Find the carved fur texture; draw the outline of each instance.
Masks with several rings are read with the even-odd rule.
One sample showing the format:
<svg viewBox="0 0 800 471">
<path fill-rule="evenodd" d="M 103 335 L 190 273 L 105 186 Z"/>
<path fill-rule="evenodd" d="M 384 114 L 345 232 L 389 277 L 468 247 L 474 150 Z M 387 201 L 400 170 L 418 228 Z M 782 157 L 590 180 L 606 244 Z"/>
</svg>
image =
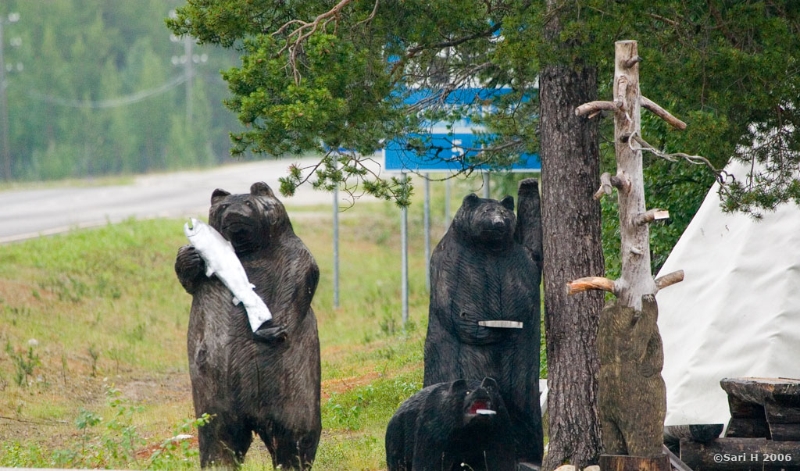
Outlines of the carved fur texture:
<svg viewBox="0 0 800 471">
<path fill-rule="evenodd" d="M 461 380 L 429 386 L 405 401 L 396 412 L 387 426 L 386 439 L 387 466 L 389 471 L 449 471 L 462 470 L 485 471 L 512 471 L 516 469 L 510 418 L 498 389 L 497 383 L 491 378 L 486 378 L 482 381 L 469 381 Z M 495 414 L 481 414 L 480 410 L 491 409 Z"/>
<path fill-rule="evenodd" d="M 448 231 L 434 250 L 431 259 L 431 290 L 428 331 L 425 344 L 424 367 L 424 386 L 458 379 L 479 380 L 487 376 L 495 379 L 511 418 L 516 456 L 523 462 L 541 463 L 543 451 L 543 437 L 539 399 L 540 303 L 541 245 L 541 228 L 539 224 L 538 193 L 533 180 L 533 188 L 521 187 L 520 198 L 534 198 L 534 204 L 521 199 L 520 206 L 526 210 L 515 217 L 513 197 L 507 197 L 501 201 L 480 198 L 473 194 L 466 196 Z M 478 321 L 505 320 L 521 322 L 523 329 L 480 326 Z"/>
<path fill-rule="evenodd" d="M 254 336 L 242 305 L 233 305 L 231 292 L 215 277 L 206 278 L 203 260 L 191 246 L 184 246 L 179 251 L 175 266 L 179 281 L 193 298 L 188 333 L 188 352 L 194 405 L 197 416 L 207 413 L 213 416 L 210 423 L 200 428 L 199 435 L 201 466 L 239 466 L 251 444 L 253 431 L 263 440 L 272 456 L 273 466 L 283 469 L 308 469 L 314 459 L 321 432 L 320 401 L 320 351 L 316 319 L 310 304 L 319 280 L 319 270 L 312 255 L 294 232 L 285 208 L 265 183 L 255 183 L 249 193 L 233 195 L 223 190 L 213 191 L 208 223 L 232 243 L 250 281 L 271 311 L 281 334 L 267 342 Z"/>
<path fill-rule="evenodd" d="M 598 406 L 605 454 L 628 455 L 647 457 L 658 457 L 662 454 L 663 427 L 666 411 L 666 389 L 661 373 L 663 365 L 663 347 L 657 324 L 658 309 L 654 295 L 642 296 L 642 311 L 618 304 L 608 305 L 601 314 L 597 335 L 598 353 L 601 366 L 598 381 Z"/>
</svg>

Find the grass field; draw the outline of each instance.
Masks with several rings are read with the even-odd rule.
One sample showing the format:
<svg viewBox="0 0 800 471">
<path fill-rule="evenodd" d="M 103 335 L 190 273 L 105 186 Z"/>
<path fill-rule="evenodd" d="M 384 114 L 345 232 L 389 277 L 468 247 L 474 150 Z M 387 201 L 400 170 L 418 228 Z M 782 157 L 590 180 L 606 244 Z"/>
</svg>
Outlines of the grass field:
<svg viewBox="0 0 800 471">
<path fill-rule="evenodd" d="M 177 248 L 185 243 L 181 220 L 133 221 L 0 247 L 0 467 L 105 467 L 121 469 L 192 469 L 200 467 L 195 439 L 171 440 L 180 433 L 195 435 L 185 342 L 191 298 L 179 285 L 172 269 Z M 340 215 L 340 308 L 333 309 L 332 276 L 332 218 L 327 208 L 288 208 L 296 231 L 313 253 L 321 270 L 321 279 L 313 304 L 318 320 L 322 353 L 323 432 L 314 469 L 331 470 L 385 470 L 383 440 L 386 424 L 398 405 L 421 387 L 428 295 L 425 285 L 421 198 L 417 196 L 410 212 L 410 304 L 408 325 L 401 326 L 400 210 L 391 203 L 358 203 Z M 444 231 L 442 185 L 435 185 L 432 242 L 434 246 Z M 246 458 L 245 468 L 262 469 L 270 461 L 263 444 L 257 439 Z M 479 189 L 473 181 L 454 187 L 452 206 L 454 212 L 464 194 Z"/>
</svg>

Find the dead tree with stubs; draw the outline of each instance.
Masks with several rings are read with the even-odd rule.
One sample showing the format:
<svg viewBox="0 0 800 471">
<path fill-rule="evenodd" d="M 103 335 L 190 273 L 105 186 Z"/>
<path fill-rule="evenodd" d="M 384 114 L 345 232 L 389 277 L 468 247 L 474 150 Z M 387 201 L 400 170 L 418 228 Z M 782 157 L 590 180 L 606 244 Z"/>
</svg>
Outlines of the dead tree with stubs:
<svg viewBox="0 0 800 471">
<path fill-rule="evenodd" d="M 569 295 L 589 290 L 601 290 L 615 294 L 617 300 L 603 310 L 599 321 L 597 343 L 601 367 L 598 382 L 598 404 L 605 454 L 601 459 L 601 469 L 605 463 L 610 469 L 625 465 L 612 461 L 626 455 L 654 460 L 650 469 L 669 469 L 669 461 L 662 453 L 663 424 L 666 411 L 666 392 L 661 372 L 663 361 L 663 349 L 656 322 L 658 313 L 655 297 L 656 291 L 683 280 L 683 271 L 678 271 L 656 279 L 652 277 L 649 238 L 649 223 L 669 217 L 667 210 L 646 208 L 643 180 L 642 149 L 653 149 L 641 137 L 641 107 L 651 111 L 678 129 L 684 129 L 687 125 L 641 94 L 639 84 L 639 58 L 636 41 L 620 41 L 615 44 L 615 72 L 613 88 L 613 101 L 596 101 L 583 104 L 576 109 L 576 115 L 592 118 L 604 110 L 614 113 L 614 136 L 617 168 L 616 175 L 603 174 L 595 199 L 611 194 L 615 187 L 618 196 L 621 243 L 621 274 L 619 279 L 613 280 L 602 277 L 586 277 L 569 282 L 567 288 Z"/>
</svg>

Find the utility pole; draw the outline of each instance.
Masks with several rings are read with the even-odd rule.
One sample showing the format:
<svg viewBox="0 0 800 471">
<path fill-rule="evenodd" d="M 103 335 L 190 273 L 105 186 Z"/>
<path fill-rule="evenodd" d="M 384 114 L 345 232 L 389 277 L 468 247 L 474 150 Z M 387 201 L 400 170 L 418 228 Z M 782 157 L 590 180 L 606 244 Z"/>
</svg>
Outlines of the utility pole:
<svg viewBox="0 0 800 471">
<path fill-rule="evenodd" d="M 7 97 L 6 91 L 7 85 L 5 74 L 4 41 L 3 27 L 4 19 L 0 17 L 0 141 L 2 141 L 3 180 L 11 181 L 11 160 L 9 140 L 9 123 Z"/>
<path fill-rule="evenodd" d="M 191 36 L 187 34 L 184 37 L 184 54 L 186 59 L 184 64 L 186 103 L 186 118 L 187 128 L 191 128 L 193 112 L 192 103 L 193 55 L 192 57 L 193 41 Z"/>
<path fill-rule="evenodd" d="M 6 64 L 4 55 L 5 49 L 3 26 L 5 22 L 10 24 L 19 21 L 20 17 L 19 13 L 9 13 L 6 18 L 0 17 L 0 140 L 2 143 L 0 146 L 0 152 L 2 152 L 2 172 L 4 180 L 10 181 L 12 177 L 12 159 L 10 149 L 9 114 L 8 111 L 7 88 L 8 84 L 6 76 Z M 22 42 L 20 38 L 12 38 L 10 43 L 12 47 L 16 47 L 20 46 Z M 18 71 L 22 71 L 22 63 L 17 63 L 16 68 Z"/>
<path fill-rule="evenodd" d="M 205 63 L 208 59 L 207 54 L 195 55 L 193 50 L 194 38 L 187 34 L 182 36 L 184 48 L 184 52 L 183 56 L 172 56 L 172 64 L 176 66 L 182 64 L 184 68 L 185 95 L 186 109 L 186 120 L 187 128 L 192 126 L 193 110 L 192 98 L 193 90 L 194 63 Z M 171 34 L 170 40 L 177 43 L 181 41 L 180 37 Z M 169 12 L 170 18 L 177 18 L 177 14 L 174 9 Z"/>
</svg>

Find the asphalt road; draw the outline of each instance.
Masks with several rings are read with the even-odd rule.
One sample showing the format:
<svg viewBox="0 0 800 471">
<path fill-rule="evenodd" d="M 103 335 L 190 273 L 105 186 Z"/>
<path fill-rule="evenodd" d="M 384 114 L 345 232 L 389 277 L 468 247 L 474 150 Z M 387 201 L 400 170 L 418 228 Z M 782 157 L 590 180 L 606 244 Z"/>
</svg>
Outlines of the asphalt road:
<svg viewBox="0 0 800 471">
<path fill-rule="evenodd" d="M 132 217 L 139 219 L 171 217 L 207 216 L 212 192 L 218 187 L 234 193 L 247 193 L 252 182 L 265 181 L 287 206 L 333 205 L 332 193 L 313 190 L 310 184 L 302 185 L 295 195 L 289 198 L 280 197 L 278 177 L 287 175 L 289 164 L 298 163 L 302 167 L 318 161 L 313 158 L 275 160 L 230 164 L 213 169 L 137 176 L 131 184 L 110 186 L 75 186 L 39 189 L 13 190 L 0 192 L 0 244 L 68 231 L 72 229 L 91 227 L 119 222 Z"/>
</svg>

